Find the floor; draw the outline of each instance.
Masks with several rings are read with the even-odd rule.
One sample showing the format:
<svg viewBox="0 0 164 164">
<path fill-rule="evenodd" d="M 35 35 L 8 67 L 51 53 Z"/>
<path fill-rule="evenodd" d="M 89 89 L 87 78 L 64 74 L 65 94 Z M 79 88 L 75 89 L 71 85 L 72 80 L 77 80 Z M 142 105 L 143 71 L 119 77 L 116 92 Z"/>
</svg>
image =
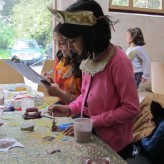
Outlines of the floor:
<svg viewBox="0 0 164 164">
<path fill-rule="evenodd" d="M 140 155 L 136 155 L 136 157 L 134 158 L 129 159 L 125 162 L 127 162 L 127 164 L 150 164 L 149 160 L 146 158 Z"/>
<path fill-rule="evenodd" d="M 156 158 L 152 158 L 152 156 L 147 157 L 149 156 L 147 156 L 143 153 L 136 155 L 135 158 L 133 158 L 126 160 L 127 164 L 164 164 L 164 159 Z"/>
</svg>

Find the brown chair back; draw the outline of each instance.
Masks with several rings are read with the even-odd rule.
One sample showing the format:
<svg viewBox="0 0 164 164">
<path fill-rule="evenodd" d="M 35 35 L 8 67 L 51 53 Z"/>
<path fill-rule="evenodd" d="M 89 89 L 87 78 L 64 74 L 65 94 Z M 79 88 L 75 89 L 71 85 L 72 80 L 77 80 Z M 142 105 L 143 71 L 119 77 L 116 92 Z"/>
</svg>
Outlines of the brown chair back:
<svg viewBox="0 0 164 164">
<path fill-rule="evenodd" d="M 0 60 L 0 84 L 6 84 L 21 83 L 25 83 L 24 81 L 24 77 L 18 72 L 13 68 L 11 67 L 2 60 Z"/>
<path fill-rule="evenodd" d="M 52 69 L 54 68 L 55 60 L 45 60 L 43 66 L 41 73 L 48 72 Z M 37 91 L 39 92 L 43 92 L 45 96 L 48 96 L 48 94 L 44 86 L 40 85 L 38 85 Z M 54 78 L 54 73 L 53 74 L 52 72 L 51 77 Z"/>
</svg>

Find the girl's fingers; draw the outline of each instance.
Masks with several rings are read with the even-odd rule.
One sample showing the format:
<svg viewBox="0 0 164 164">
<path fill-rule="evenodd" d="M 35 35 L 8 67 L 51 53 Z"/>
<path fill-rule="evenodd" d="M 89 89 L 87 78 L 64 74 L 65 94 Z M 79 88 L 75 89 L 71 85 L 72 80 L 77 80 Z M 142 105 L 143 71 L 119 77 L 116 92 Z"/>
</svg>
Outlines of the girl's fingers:
<svg viewBox="0 0 164 164">
<path fill-rule="evenodd" d="M 70 127 L 66 128 L 63 132 L 64 136 L 65 135 L 73 136 L 74 132 L 74 128 L 72 124 Z"/>
</svg>

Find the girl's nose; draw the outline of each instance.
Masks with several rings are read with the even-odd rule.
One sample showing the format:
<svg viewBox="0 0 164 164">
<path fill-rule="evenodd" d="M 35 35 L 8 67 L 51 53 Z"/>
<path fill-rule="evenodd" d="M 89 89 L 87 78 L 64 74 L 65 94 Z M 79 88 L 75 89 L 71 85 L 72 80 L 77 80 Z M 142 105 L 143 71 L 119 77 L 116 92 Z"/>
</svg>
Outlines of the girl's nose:
<svg viewBox="0 0 164 164">
<path fill-rule="evenodd" d="M 73 50 L 73 47 L 72 42 L 71 44 L 68 40 L 68 48 L 69 50 Z"/>
</svg>

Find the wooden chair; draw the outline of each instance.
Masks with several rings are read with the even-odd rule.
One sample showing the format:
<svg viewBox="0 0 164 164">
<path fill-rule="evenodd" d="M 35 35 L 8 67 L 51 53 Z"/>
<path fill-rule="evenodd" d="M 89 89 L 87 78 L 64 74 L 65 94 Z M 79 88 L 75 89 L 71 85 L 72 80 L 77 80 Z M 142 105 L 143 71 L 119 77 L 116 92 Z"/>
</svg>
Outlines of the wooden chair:
<svg viewBox="0 0 164 164">
<path fill-rule="evenodd" d="M 54 68 L 55 60 L 45 60 L 43 66 L 41 73 L 48 72 L 52 69 Z M 38 85 L 37 91 L 39 92 L 43 92 L 44 94 L 44 96 L 48 96 L 48 94 L 44 86 L 40 85 Z M 51 77 L 54 78 L 54 73 L 52 73 Z"/>
<path fill-rule="evenodd" d="M 24 77 L 18 72 L 13 68 L 11 67 L 2 60 L 0 60 L 0 84 L 6 84 L 21 83 L 25 83 L 24 81 Z"/>
<path fill-rule="evenodd" d="M 151 62 L 151 76 L 152 90 L 154 93 L 163 94 L 164 96 L 164 62 Z"/>
</svg>

